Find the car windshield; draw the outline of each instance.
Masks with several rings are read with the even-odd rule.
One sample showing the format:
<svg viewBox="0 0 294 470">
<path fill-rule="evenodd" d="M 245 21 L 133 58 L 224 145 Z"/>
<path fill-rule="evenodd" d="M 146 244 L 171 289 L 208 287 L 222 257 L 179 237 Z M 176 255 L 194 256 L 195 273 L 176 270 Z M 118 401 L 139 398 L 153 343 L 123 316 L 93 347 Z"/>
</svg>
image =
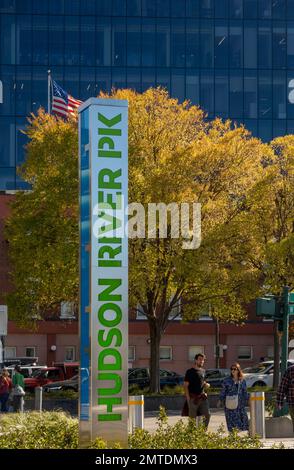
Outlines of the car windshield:
<svg viewBox="0 0 294 470">
<path fill-rule="evenodd" d="M 272 363 L 261 363 L 254 366 L 243 369 L 243 372 L 247 374 L 249 373 L 254 374 L 260 374 L 265 372 L 268 368 L 268 367 L 272 365 Z"/>
<path fill-rule="evenodd" d="M 39 369 L 32 372 L 32 377 L 37 377 L 43 375 L 46 371 L 43 370 L 43 369 Z"/>
</svg>

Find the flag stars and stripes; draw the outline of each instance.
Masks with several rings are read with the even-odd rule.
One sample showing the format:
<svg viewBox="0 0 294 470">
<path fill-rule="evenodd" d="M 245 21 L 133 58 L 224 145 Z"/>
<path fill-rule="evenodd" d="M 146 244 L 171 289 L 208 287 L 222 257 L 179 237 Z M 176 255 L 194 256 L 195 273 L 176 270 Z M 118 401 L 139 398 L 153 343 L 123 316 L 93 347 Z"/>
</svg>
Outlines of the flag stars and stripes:
<svg viewBox="0 0 294 470">
<path fill-rule="evenodd" d="M 82 103 L 82 101 L 75 99 L 64 90 L 52 79 L 52 114 L 55 114 L 59 116 L 67 118 L 70 115 L 74 115 L 76 110 Z"/>
</svg>

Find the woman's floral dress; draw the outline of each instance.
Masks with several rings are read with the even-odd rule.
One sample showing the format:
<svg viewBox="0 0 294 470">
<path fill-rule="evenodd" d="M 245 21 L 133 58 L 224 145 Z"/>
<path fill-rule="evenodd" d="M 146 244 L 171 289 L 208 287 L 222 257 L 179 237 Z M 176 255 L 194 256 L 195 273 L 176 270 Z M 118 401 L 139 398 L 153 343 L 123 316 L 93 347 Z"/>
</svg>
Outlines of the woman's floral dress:
<svg viewBox="0 0 294 470">
<path fill-rule="evenodd" d="M 248 416 L 245 408 L 249 397 L 247 390 L 246 383 L 244 379 L 236 383 L 232 377 L 227 377 L 229 378 L 224 379 L 222 389 L 219 396 L 220 400 L 225 403 L 226 396 L 238 395 L 238 407 L 232 410 L 225 407 L 225 414 L 228 430 L 230 433 L 234 427 L 242 431 L 245 431 L 249 429 Z M 239 393 L 238 390 L 238 383 L 239 385 Z"/>
</svg>

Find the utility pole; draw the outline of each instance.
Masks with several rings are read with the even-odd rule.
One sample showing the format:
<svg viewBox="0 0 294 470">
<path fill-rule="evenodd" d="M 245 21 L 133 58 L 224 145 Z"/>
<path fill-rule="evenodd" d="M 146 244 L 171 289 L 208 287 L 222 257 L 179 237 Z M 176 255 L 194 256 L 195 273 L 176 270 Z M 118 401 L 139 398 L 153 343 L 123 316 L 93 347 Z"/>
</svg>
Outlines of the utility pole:
<svg viewBox="0 0 294 470">
<path fill-rule="evenodd" d="M 273 386 L 274 390 L 277 390 L 279 385 L 279 381 L 280 361 L 280 350 L 281 338 L 281 334 L 279 330 L 279 321 L 275 319 L 274 324 L 274 363 L 273 382 Z"/>
<path fill-rule="evenodd" d="M 289 327 L 288 321 L 289 315 L 289 292 L 290 290 L 288 286 L 283 287 L 283 331 L 282 342 L 281 365 L 281 378 L 285 372 L 287 368 L 288 353 L 288 349 Z"/>
<path fill-rule="evenodd" d="M 216 323 L 215 334 L 215 356 L 216 358 L 215 365 L 217 369 L 220 367 L 220 346 L 219 342 L 220 334 L 219 322 L 218 318 L 215 318 Z"/>
</svg>

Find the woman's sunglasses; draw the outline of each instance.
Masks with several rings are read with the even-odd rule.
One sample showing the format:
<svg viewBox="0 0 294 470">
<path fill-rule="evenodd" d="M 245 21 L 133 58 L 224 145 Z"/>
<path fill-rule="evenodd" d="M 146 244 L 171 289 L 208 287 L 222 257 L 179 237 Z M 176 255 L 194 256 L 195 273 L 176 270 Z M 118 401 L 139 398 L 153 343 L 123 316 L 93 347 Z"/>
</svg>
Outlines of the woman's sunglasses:
<svg viewBox="0 0 294 470">
<path fill-rule="evenodd" d="M 238 368 L 234 367 L 230 369 L 233 371 L 234 370 L 238 370 Z"/>
</svg>

